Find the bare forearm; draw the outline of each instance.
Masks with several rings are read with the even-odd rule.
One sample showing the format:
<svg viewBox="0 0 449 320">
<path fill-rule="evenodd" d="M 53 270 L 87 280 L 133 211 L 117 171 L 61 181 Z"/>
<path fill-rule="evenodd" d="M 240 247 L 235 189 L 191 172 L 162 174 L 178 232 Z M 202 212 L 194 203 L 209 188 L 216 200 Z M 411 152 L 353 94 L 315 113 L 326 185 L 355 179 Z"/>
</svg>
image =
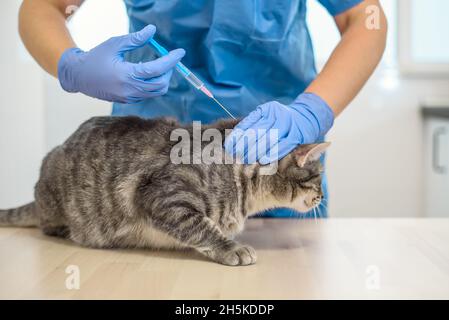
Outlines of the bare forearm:
<svg viewBox="0 0 449 320">
<path fill-rule="evenodd" d="M 76 46 L 66 26 L 65 19 L 65 9 L 70 5 L 81 5 L 82 0 L 24 0 L 21 7 L 19 15 L 19 31 L 22 39 L 26 47 L 30 53 L 41 66 L 48 72 L 54 76 L 57 76 L 57 67 L 59 59 L 64 51 L 69 48 Z"/>
<path fill-rule="evenodd" d="M 327 102 L 334 112 L 335 116 L 339 115 L 358 93 L 369 78 L 378 64 L 382 56 L 385 49 L 387 26 L 387 22 L 379 3 L 377 0 L 366 0 L 346 14 L 336 17 L 336 22 L 342 34 L 342 39 L 332 54 L 322 71 L 305 91 L 315 93 Z M 367 15 L 365 11 L 366 6 L 375 4 L 380 8 L 380 28 L 371 30 L 366 27 L 366 23 Z"/>
</svg>

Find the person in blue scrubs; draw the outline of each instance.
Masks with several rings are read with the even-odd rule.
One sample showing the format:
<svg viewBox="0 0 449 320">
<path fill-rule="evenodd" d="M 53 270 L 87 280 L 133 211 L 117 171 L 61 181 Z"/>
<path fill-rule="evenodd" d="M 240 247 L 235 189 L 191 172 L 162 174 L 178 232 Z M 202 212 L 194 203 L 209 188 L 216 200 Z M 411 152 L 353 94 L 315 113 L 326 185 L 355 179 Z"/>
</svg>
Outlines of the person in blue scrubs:
<svg viewBox="0 0 449 320">
<path fill-rule="evenodd" d="M 146 118 L 172 116 L 185 123 L 197 120 L 206 123 L 227 117 L 226 113 L 172 70 L 180 60 L 201 78 L 218 99 L 235 115 L 243 119 L 225 143 L 226 152 L 244 157 L 255 152 L 250 144 L 239 150 L 236 143 L 248 129 L 263 130 L 277 129 L 280 133 L 277 141 L 270 141 L 266 153 L 256 154 L 256 160 L 264 164 L 280 159 L 300 144 L 322 141 L 335 119 L 361 89 L 377 65 L 384 51 L 387 26 L 385 16 L 378 0 L 308 0 L 320 2 L 333 17 L 342 36 L 340 42 L 320 74 L 316 72 L 312 42 L 307 25 L 307 0 L 280 1 L 264 0 L 125 0 L 130 22 L 130 34 L 112 38 L 86 53 L 75 46 L 62 18 L 69 5 L 82 5 L 82 0 L 53 0 L 37 1 L 29 0 L 22 3 L 19 25 L 23 41 L 32 55 L 48 72 L 58 77 L 63 89 L 69 92 L 80 92 L 92 97 L 113 102 L 113 116 L 135 115 Z M 266 212 L 264 216 L 285 217 L 307 217 L 286 208 Z M 153 37 L 172 52 L 161 58 L 147 42 Z M 328 216 L 324 200 L 318 211 L 321 216 Z M 323 178 L 323 189 L 327 200 L 327 180 Z M 276 147 L 278 151 L 273 158 L 268 149 Z"/>
</svg>

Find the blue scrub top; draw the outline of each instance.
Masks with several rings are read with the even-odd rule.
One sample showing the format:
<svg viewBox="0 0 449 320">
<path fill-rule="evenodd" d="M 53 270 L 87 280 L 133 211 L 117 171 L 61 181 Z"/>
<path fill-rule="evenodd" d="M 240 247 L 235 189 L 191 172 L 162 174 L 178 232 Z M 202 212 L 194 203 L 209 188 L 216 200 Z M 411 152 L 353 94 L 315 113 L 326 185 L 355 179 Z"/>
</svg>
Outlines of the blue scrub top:
<svg viewBox="0 0 449 320">
<path fill-rule="evenodd" d="M 306 0 L 191 0 L 125 0 L 128 14 L 130 18 L 130 32 L 137 32 L 150 23 L 158 27 L 155 37 L 166 49 L 184 48 L 187 52 L 182 62 L 204 81 L 206 85 L 223 104 L 237 117 L 244 117 L 259 105 L 268 101 L 276 100 L 289 105 L 310 83 L 316 76 L 316 71 L 312 44 L 306 21 Z M 130 105 L 115 103 L 113 107 L 113 115 L 135 115 L 147 118 L 163 116 L 172 116 L 184 123 L 198 120 L 207 123 L 227 117 L 226 113 L 200 92 L 191 86 L 175 72 L 166 95 Z M 363 0 L 317 0 L 334 16 L 340 14 Z M 135 63 L 153 60 L 158 56 L 150 45 L 128 53 L 126 59 Z M 267 215 L 274 216 L 297 216 L 296 212 L 289 210 L 277 210 Z M 321 214 L 326 217 L 326 210 L 322 206 Z M 326 179 L 324 179 L 323 188 L 326 192 Z"/>
</svg>

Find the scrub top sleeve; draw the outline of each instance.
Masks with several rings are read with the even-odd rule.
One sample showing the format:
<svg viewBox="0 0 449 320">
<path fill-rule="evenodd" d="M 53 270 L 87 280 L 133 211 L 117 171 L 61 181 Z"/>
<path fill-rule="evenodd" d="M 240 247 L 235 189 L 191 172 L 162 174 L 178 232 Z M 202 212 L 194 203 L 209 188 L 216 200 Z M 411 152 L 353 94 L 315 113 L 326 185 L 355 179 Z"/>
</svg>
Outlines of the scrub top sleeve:
<svg viewBox="0 0 449 320">
<path fill-rule="evenodd" d="M 364 0 L 318 0 L 327 10 L 332 16 L 335 16 L 340 14 L 350 9 L 363 1 Z"/>
</svg>

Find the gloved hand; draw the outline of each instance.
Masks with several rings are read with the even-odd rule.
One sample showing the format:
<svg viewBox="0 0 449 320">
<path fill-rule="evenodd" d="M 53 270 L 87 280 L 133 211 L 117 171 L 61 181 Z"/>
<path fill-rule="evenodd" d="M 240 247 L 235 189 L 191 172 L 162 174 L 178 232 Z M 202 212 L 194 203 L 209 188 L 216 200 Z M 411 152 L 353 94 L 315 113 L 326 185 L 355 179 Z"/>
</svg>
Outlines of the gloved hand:
<svg viewBox="0 0 449 320">
<path fill-rule="evenodd" d="M 140 31 L 119 37 L 113 37 L 86 53 L 78 48 L 72 48 L 65 51 L 61 57 L 58 66 L 58 78 L 63 89 L 69 92 L 80 92 L 92 97 L 107 101 L 125 103 L 135 103 L 151 97 L 159 96 L 166 93 L 174 67 L 186 53 L 183 49 L 177 49 L 172 51 L 167 55 L 149 62 L 134 64 L 124 60 L 125 52 L 144 46 L 155 33 L 156 29 L 153 25 L 149 25 Z"/>
<path fill-rule="evenodd" d="M 324 136 L 333 125 L 334 117 L 333 112 L 324 100 L 312 93 L 302 93 L 290 106 L 286 106 L 276 101 L 269 102 L 259 106 L 237 125 L 225 141 L 225 148 L 226 152 L 238 158 L 245 163 L 252 163 L 258 161 L 263 165 L 270 163 L 283 158 L 300 144 L 307 144 L 316 142 L 318 138 Z M 277 135 L 270 136 L 270 129 L 277 129 Z"/>
</svg>

